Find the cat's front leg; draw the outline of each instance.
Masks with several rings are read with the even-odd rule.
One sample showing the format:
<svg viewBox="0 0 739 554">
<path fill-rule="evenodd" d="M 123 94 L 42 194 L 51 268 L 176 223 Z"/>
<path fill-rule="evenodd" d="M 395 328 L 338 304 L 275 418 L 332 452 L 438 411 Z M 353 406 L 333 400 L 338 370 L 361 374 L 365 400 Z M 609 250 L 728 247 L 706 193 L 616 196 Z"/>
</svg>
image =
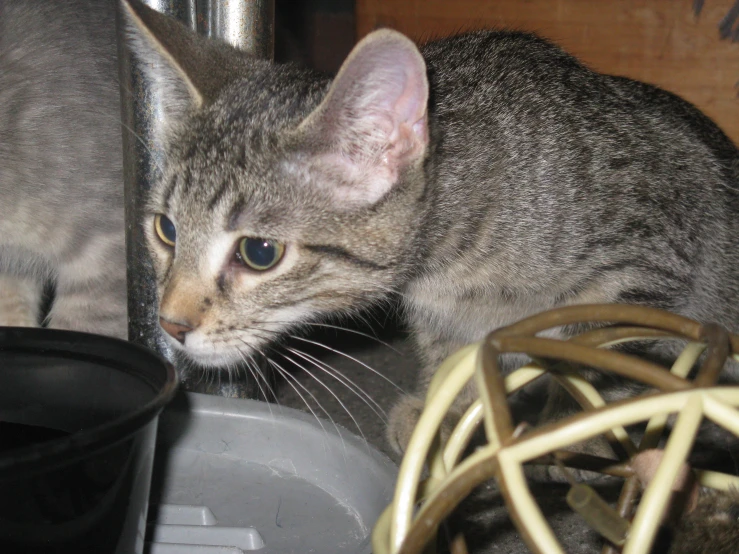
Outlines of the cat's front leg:
<svg viewBox="0 0 739 554">
<path fill-rule="evenodd" d="M 428 388 L 439 366 L 452 354 L 461 348 L 479 339 L 472 338 L 464 342 L 451 339 L 437 332 L 416 325 L 413 329 L 413 338 L 415 339 L 420 357 L 423 363 L 418 382 L 419 384 L 414 394 L 405 395 L 392 407 L 388 418 L 387 439 L 394 450 L 400 454 L 404 452 L 424 407 Z M 441 432 L 442 441 L 445 441 L 462 415 L 478 397 L 475 381 L 471 380 L 459 393 L 442 425 Z M 499 358 L 499 369 L 505 375 L 529 361 L 527 357 L 516 354 L 508 354 Z"/>
<path fill-rule="evenodd" d="M 39 323 L 40 308 L 43 289 L 41 282 L 29 277 L 24 277 L 6 274 L 0 274 L 0 326 L 38 327 Z"/>
<path fill-rule="evenodd" d="M 99 265 L 84 272 L 79 271 L 77 265 L 70 264 L 60 269 L 56 286 L 55 297 L 49 317 L 49 327 L 93 333 L 127 339 L 127 294 L 125 265 L 122 261 L 122 255 L 108 261 L 98 260 Z"/>
<path fill-rule="evenodd" d="M 415 393 L 402 396 L 395 404 L 389 413 L 386 437 L 391 447 L 399 454 L 404 453 L 416 425 L 424 408 L 428 387 L 437 369 L 446 358 L 465 344 L 446 339 L 435 332 L 415 329 L 414 337 L 423 363 Z M 453 405 L 450 415 L 446 418 L 442 427 L 442 437 L 450 432 L 457 420 L 474 399 L 474 391 L 468 384 Z"/>
</svg>

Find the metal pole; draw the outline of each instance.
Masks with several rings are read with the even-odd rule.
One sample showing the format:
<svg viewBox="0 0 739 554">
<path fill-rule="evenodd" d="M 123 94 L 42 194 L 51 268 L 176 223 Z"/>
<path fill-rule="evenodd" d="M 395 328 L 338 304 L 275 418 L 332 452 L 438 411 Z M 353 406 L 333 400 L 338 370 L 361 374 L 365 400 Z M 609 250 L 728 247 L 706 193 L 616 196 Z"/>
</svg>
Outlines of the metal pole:
<svg viewBox="0 0 739 554">
<path fill-rule="evenodd" d="M 270 59 L 274 57 L 274 17 L 275 4 L 274 0 L 197 0 L 197 31 L 207 36 L 223 40 L 234 46 L 261 58 Z"/>
<path fill-rule="evenodd" d="M 175 362 L 172 350 L 162 336 L 158 322 L 158 302 L 155 275 L 146 249 L 140 217 L 147 194 L 160 175 L 159 168 L 163 166 L 163 143 L 162 97 L 145 76 L 125 45 L 123 23 L 119 4 L 116 17 L 121 95 L 121 115 L 123 127 L 123 156 L 127 259 L 129 340 L 155 350 L 171 361 Z M 263 57 L 272 57 L 274 41 L 274 0 L 142 0 L 151 8 L 182 21 L 192 29 L 206 31 L 209 36 L 221 38 L 239 47 Z"/>
</svg>

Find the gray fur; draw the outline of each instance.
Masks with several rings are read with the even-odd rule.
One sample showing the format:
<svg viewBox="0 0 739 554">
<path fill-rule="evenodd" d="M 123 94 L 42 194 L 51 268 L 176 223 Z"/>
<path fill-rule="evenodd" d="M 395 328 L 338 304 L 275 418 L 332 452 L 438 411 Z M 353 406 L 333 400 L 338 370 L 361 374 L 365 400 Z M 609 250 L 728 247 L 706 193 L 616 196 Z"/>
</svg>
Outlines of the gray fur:
<svg viewBox="0 0 739 554">
<path fill-rule="evenodd" d="M 299 323 L 372 305 L 394 291 L 401 293 L 408 323 L 424 360 L 419 395 L 441 360 L 457 347 L 480 339 L 492 329 L 546 308 L 585 302 L 631 302 L 665 308 L 702 321 L 715 321 L 737 331 L 739 287 L 737 240 L 739 153 L 722 132 L 695 108 L 672 94 L 626 79 L 596 74 L 551 44 L 526 33 L 479 32 L 430 43 L 422 48 L 423 60 L 408 39 L 387 30 L 372 35 L 356 48 L 335 80 L 293 66 L 274 66 L 192 37 L 183 26 L 168 26 L 166 36 L 157 34 L 162 18 L 133 1 L 126 4 L 134 52 L 179 100 L 168 113 L 176 113 L 164 177 L 153 192 L 144 222 L 159 281 L 162 318 L 194 329 L 173 345 L 205 365 L 229 366 L 249 357 Z M 236 252 L 240 237 L 270 238 L 285 243 L 285 258 L 270 271 L 258 274 L 240 265 Z M 390 440 L 402 449 L 420 402 L 408 397 L 391 415 Z M 152 225 L 157 212 L 168 215 L 178 230 L 175 250 L 159 241 Z M 4 195 L 11 181 L 0 172 Z"/>
<path fill-rule="evenodd" d="M 125 271 L 119 94 L 117 81 L 115 35 L 112 28 L 113 5 L 105 2 L 77 0 L 55 2 L 33 1 L 0 1 L 0 325 L 39 325 L 41 297 L 45 284 L 53 284 L 57 295 L 47 323 L 54 327 L 82 330 L 126 337 Z"/>
<path fill-rule="evenodd" d="M 736 331 L 739 263 L 737 256 L 737 150 L 721 131 L 695 108 L 675 96 L 645 84 L 594 73 L 554 46 L 526 33 L 480 32 L 427 44 L 422 50 L 429 74 L 428 140 L 421 152 L 397 164 L 399 177 L 379 200 L 348 200 L 336 191 L 349 186 L 366 187 L 385 166 L 368 125 L 394 118 L 392 106 L 397 97 L 424 96 L 423 87 L 413 85 L 413 46 L 387 31 L 365 40 L 350 57 L 326 97 L 329 81 L 308 72 L 254 63 L 207 105 L 195 111 L 173 143 L 167 184 L 152 200 L 151 211 L 177 215 L 180 234 L 175 258 L 153 238 L 165 298 L 208 298 L 212 304 L 176 309 L 177 302 L 166 303 L 172 317 L 198 322 L 189 349 L 208 361 L 215 343 L 219 363 L 247 353 L 301 320 L 358 308 L 396 289 L 401 292 L 409 324 L 425 363 L 420 380 L 420 395 L 440 361 L 458 346 L 481 339 L 490 330 L 541 310 L 574 303 L 632 302 L 665 308 L 702 321 L 716 321 Z M 285 242 L 294 264 L 241 284 L 228 264 L 211 268 L 213 275 L 193 274 L 236 214 L 238 235 L 264 236 Z M 401 449 L 416 419 L 421 400 L 410 396 L 391 413 L 390 440 Z M 357 183 L 352 170 L 321 171 L 326 153 L 340 152 L 348 166 L 362 168 L 366 182 Z M 227 240 L 218 260 L 226 259 L 234 246 Z M 171 284 L 177 274 L 188 274 L 186 285 Z M 218 275 L 234 285 L 217 290 Z M 405 94 L 386 84 L 395 80 Z M 279 316 L 287 305 L 294 311 Z M 145 49 L 138 55 L 157 56 Z"/>
</svg>

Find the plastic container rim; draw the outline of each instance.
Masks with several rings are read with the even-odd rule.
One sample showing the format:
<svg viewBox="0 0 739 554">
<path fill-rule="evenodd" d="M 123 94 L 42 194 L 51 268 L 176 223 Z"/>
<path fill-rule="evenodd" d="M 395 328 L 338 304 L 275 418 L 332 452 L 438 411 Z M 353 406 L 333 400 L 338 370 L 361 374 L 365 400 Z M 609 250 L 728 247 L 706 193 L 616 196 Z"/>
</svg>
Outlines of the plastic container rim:
<svg viewBox="0 0 739 554">
<path fill-rule="evenodd" d="M 15 479 L 24 474 L 48 470 L 56 466 L 68 464 L 125 440 L 154 420 L 173 397 L 177 389 L 178 379 L 174 367 L 155 352 L 142 346 L 112 337 L 74 331 L 40 328 L 0 327 L 0 352 L 10 351 L 42 355 L 46 354 L 103 365 L 111 369 L 120 370 L 140 379 L 157 391 L 150 401 L 116 419 L 74 432 L 70 435 L 7 451 L 0 456 L 0 480 Z M 137 356 L 142 358 L 147 367 L 161 365 L 163 380 L 157 380 L 133 362 Z M 117 359 L 111 356 L 119 353 L 128 355 Z M 107 349 L 111 354 L 102 354 Z"/>
</svg>

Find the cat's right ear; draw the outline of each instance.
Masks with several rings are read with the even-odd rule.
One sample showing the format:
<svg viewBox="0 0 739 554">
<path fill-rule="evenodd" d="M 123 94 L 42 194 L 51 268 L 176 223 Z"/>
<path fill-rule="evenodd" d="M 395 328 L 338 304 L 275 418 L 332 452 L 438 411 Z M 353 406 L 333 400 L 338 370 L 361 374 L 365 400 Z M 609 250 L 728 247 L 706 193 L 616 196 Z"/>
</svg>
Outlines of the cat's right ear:
<svg viewBox="0 0 739 554">
<path fill-rule="evenodd" d="M 138 0 L 120 0 L 122 16 L 125 24 L 127 44 L 140 63 L 142 70 L 165 100 L 164 108 L 168 117 L 177 120 L 183 115 L 208 103 L 236 73 L 234 65 L 238 64 L 238 57 L 229 46 L 199 36 L 181 23 L 150 8 Z"/>
<path fill-rule="evenodd" d="M 429 140 L 427 119 L 428 85 L 425 61 L 412 41 L 396 31 L 380 30 L 370 34 L 356 46 L 342 66 L 323 101 L 301 124 L 298 130 L 306 144 L 311 145 L 314 152 L 312 167 L 320 175 L 315 181 L 321 186 L 330 187 L 330 192 L 339 205 L 349 208 L 375 204 L 392 189 L 405 169 L 422 161 Z"/>
</svg>

